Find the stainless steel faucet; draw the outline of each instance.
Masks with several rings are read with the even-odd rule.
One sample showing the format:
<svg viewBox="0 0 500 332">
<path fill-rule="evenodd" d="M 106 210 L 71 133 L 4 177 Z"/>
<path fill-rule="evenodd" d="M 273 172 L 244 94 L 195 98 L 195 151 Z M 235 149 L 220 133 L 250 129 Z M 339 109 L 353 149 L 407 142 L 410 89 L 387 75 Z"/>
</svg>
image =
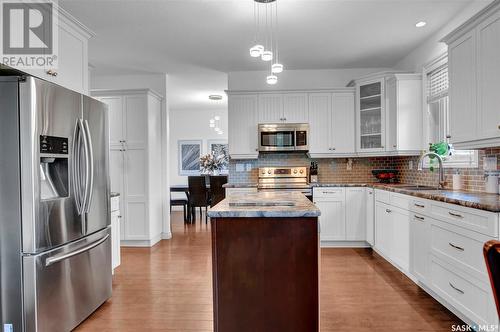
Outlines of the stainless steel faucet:
<svg viewBox="0 0 500 332">
<path fill-rule="evenodd" d="M 418 164 L 418 169 L 420 172 L 423 168 L 423 162 L 426 156 L 427 157 L 436 157 L 438 161 L 439 165 L 439 183 L 437 188 L 439 189 L 443 189 L 446 183 L 445 178 L 443 165 L 443 161 L 442 157 L 434 152 L 428 152 L 422 155 L 421 154 Z"/>
</svg>

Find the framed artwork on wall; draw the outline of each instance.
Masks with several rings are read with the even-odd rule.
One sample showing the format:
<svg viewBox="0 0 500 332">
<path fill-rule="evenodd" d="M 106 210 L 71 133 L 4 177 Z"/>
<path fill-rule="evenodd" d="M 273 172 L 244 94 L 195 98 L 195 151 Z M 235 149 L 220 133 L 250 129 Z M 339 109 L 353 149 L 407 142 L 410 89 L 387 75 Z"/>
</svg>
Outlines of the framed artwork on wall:
<svg viewBox="0 0 500 332">
<path fill-rule="evenodd" d="M 207 151 L 215 156 L 221 155 L 221 154 L 225 156 L 227 163 L 225 167 L 221 172 L 221 174 L 228 174 L 228 166 L 229 158 L 228 141 L 226 140 L 219 140 L 213 139 L 215 140 L 208 140 L 207 143 Z"/>
<path fill-rule="evenodd" d="M 178 140 L 178 163 L 179 175 L 185 176 L 188 175 L 200 175 L 200 159 L 202 151 L 202 140 Z"/>
</svg>

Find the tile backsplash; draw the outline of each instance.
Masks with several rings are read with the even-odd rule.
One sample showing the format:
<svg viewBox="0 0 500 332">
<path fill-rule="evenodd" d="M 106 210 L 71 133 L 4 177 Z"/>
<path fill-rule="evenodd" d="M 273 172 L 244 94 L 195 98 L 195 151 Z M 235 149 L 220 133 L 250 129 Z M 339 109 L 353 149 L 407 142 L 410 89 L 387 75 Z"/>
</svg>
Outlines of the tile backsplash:
<svg viewBox="0 0 500 332">
<path fill-rule="evenodd" d="M 349 169 L 348 158 L 316 159 L 312 159 L 301 153 L 273 153 L 260 155 L 258 160 L 231 160 L 229 166 L 229 181 L 233 183 L 258 182 L 258 167 L 283 166 L 309 166 L 311 161 L 317 161 L 319 182 L 346 183 L 367 183 L 378 182 L 371 173 L 372 169 L 387 168 L 394 168 L 399 170 L 399 182 L 436 186 L 438 179 L 438 172 L 422 171 L 417 170 L 418 157 L 380 157 L 352 158 L 352 167 Z M 479 192 L 484 191 L 484 185 L 483 156 L 497 156 L 498 167 L 500 170 L 500 147 L 479 150 L 479 168 L 472 168 L 460 169 L 462 176 L 464 190 Z M 452 176 L 454 169 L 445 169 L 446 179 L 446 188 L 452 189 Z M 414 168 L 409 168 L 411 161 Z"/>
</svg>

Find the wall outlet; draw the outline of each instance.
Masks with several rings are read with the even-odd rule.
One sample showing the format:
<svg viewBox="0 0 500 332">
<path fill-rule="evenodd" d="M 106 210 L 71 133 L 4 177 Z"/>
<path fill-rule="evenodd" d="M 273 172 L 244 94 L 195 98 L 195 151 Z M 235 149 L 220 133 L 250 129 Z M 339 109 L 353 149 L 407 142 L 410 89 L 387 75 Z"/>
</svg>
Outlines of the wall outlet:
<svg viewBox="0 0 500 332">
<path fill-rule="evenodd" d="M 349 171 L 351 171 L 353 167 L 353 159 L 349 158 L 348 158 L 346 166 L 346 169 Z"/>
<path fill-rule="evenodd" d="M 252 171 L 252 164 L 251 163 L 247 163 L 246 166 L 246 171 L 248 172 Z"/>
<path fill-rule="evenodd" d="M 413 170 L 414 167 L 413 162 L 411 159 L 408 163 L 408 166 L 410 170 Z"/>
<path fill-rule="evenodd" d="M 244 172 L 245 168 L 245 165 L 243 164 L 236 164 L 236 172 Z"/>
</svg>

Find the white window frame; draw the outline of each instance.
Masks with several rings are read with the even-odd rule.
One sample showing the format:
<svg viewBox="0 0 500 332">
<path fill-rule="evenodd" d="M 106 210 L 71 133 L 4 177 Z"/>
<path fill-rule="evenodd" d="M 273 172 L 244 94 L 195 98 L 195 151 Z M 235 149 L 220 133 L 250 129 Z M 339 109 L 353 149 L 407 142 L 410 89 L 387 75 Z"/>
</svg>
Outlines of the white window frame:
<svg viewBox="0 0 500 332">
<path fill-rule="evenodd" d="M 422 71 L 423 111 L 423 122 L 424 126 L 423 131 L 423 146 L 428 146 L 429 134 L 429 126 L 428 103 L 427 97 L 428 89 L 428 82 L 427 78 L 429 73 L 439 68 L 448 63 L 448 54 L 445 52 L 425 65 L 424 66 Z M 443 168 L 478 168 L 479 164 L 478 150 L 472 150 L 467 155 L 460 152 L 461 150 L 456 150 L 455 155 L 463 154 L 463 158 L 460 158 L 459 160 L 448 157 L 444 157 Z M 429 158 L 425 158 L 423 167 L 428 168 L 430 167 L 430 162 Z M 437 162 L 432 165 L 436 167 Z"/>
</svg>

